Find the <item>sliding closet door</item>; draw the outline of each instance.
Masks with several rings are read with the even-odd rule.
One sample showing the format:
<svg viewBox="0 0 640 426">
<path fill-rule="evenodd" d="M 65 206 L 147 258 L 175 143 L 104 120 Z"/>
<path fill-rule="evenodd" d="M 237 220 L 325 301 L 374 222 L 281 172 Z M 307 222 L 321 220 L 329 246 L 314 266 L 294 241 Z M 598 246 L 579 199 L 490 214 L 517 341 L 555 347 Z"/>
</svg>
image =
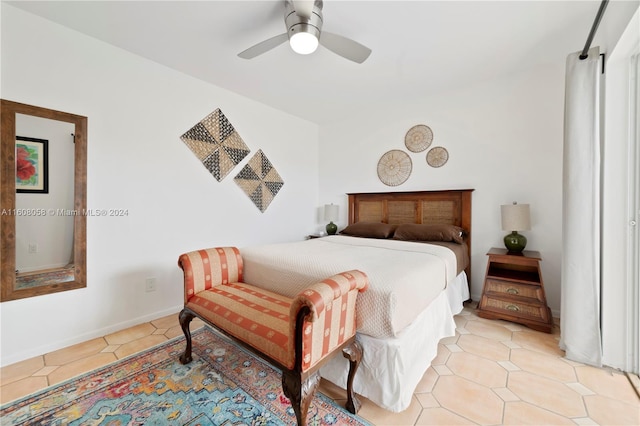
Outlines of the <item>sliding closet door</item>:
<svg viewBox="0 0 640 426">
<path fill-rule="evenodd" d="M 635 101 L 631 101 L 631 129 L 630 148 L 629 199 L 630 203 L 629 212 L 630 222 L 629 220 L 630 240 L 628 246 L 629 263 L 628 300 L 629 313 L 627 322 L 630 329 L 629 338 L 629 345 L 631 349 L 629 355 L 630 371 L 640 375 L 640 89 L 640 46 L 638 46 L 638 52 L 632 59 L 632 72 L 631 97 L 635 96 Z"/>
<path fill-rule="evenodd" d="M 604 109 L 605 117 L 602 220 L 602 322 L 603 364 L 624 370 L 639 373 L 640 347 L 640 223 L 640 100 L 640 35 L 637 30 L 640 25 L 640 11 L 637 11 L 606 63 L 606 101 Z"/>
</svg>

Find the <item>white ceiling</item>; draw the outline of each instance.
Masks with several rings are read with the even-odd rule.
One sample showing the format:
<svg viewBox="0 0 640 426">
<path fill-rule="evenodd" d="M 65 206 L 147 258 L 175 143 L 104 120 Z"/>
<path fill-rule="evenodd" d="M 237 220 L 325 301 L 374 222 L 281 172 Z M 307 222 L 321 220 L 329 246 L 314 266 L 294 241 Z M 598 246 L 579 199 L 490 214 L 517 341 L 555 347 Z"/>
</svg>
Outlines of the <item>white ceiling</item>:
<svg viewBox="0 0 640 426">
<path fill-rule="evenodd" d="M 356 1 L 326 0 L 324 6 L 324 29 L 353 39 L 371 48 L 373 53 L 362 65 L 350 62 L 321 47 L 312 55 L 302 56 L 294 54 L 286 43 L 252 60 L 238 59 L 237 53 L 263 40 L 286 31 L 283 18 L 284 1 L 121 1 L 21 1 L 8 3 L 159 63 L 319 124 L 337 120 L 357 110 L 429 95 L 549 63 L 563 63 L 567 54 L 582 49 L 600 4 L 599 0 L 575 1 Z"/>
</svg>

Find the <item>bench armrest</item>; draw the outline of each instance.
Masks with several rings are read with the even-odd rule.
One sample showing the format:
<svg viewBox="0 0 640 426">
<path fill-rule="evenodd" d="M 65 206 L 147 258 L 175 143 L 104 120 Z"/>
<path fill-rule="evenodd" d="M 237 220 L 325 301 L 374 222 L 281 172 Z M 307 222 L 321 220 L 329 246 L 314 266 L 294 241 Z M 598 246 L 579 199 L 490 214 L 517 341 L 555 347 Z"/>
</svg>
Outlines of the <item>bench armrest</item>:
<svg viewBox="0 0 640 426">
<path fill-rule="evenodd" d="M 242 281 L 243 263 L 239 250 L 235 247 L 217 247 L 189 252 L 179 256 L 178 265 L 184 271 L 184 297 L 185 305 L 191 297 L 200 292 L 222 284 L 233 283 Z"/>
<path fill-rule="evenodd" d="M 360 292 L 365 291 L 368 286 L 368 277 L 362 272 L 358 270 L 353 270 L 340 273 L 307 287 L 294 298 L 291 305 L 290 318 L 294 321 L 300 310 L 304 306 L 308 307 L 310 311 L 310 315 L 307 320 L 313 322 L 327 309 L 332 309 L 335 301 L 342 301 L 351 291 Z"/>
<path fill-rule="evenodd" d="M 295 337 L 289 341 L 289 350 L 295 353 L 295 359 L 296 369 L 303 372 L 308 370 L 321 361 L 328 354 L 354 336 L 356 332 L 356 301 L 358 293 L 366 290 L 368 286 L 368 277 L 362 271 L 353 270 L 338 274 L 310 286 L 298 294 L 292 301 L 290 309 L 290 335 Z"/>
</svg>

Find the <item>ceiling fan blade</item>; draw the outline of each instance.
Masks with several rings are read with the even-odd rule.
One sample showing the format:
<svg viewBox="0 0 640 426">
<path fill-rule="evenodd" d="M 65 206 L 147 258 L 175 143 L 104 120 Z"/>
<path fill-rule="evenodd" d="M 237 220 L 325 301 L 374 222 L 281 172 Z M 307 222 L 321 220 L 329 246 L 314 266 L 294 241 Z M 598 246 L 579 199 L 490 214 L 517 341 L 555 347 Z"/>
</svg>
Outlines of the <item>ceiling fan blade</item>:
<svg viewBox="0 0 640 426">
<path fill-rule="evenodd" d="M 320 36 L 320 44 L 335 53 L 345 58 L 358 63 L 363 63 L 369 56 L 372 50 L 365 46 L 351 39 L 329 32 L 323 31 Z"/>
<path fill-rule="evenodd" d="M 245 59 L 251 59 L 264 53 L 274 48 L 288 40 L 288 35 L 286 32 L 263 41 L 243 51 L 238 54 L 239 57 Z"/>
<path fill-rule="evenodd" d="M 292 0 L 294 10 L 298 16 L 309 19 L 313 11 L 314 4 L 314 0 Z"/>
</svg>

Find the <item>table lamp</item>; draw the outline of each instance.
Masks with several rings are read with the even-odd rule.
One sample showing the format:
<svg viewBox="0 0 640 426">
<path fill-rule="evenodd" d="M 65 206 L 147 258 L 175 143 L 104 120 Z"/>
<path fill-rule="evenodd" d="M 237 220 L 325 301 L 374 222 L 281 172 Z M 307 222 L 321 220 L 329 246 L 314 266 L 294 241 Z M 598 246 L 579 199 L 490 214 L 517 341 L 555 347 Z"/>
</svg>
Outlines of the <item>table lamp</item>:
<svg viewBox="0 0 640 426">
<path fill-rule="evenodd" d="M 504 244 L 510 253 L 521 253 L 525 248 L 527 241 L 526 237 L 518 233 L 517 231 L 530 230 L 530 213 L 529 204 L 518 204 L 514 202 L 510 205 L 501 205 L 502 231 L 512 231 L 504 237 Z"/>
<path fill-rule="evenodd" d="M 326 231 L 328 235 L 332 235 L 336 234 L 337 230 L 337 225 L 333 222 L 338 220 L 338 205 L 331 204 L 324 206 L 324 217 L 325 221 L 330 221 L 326 226 Z"/>
</svg>

